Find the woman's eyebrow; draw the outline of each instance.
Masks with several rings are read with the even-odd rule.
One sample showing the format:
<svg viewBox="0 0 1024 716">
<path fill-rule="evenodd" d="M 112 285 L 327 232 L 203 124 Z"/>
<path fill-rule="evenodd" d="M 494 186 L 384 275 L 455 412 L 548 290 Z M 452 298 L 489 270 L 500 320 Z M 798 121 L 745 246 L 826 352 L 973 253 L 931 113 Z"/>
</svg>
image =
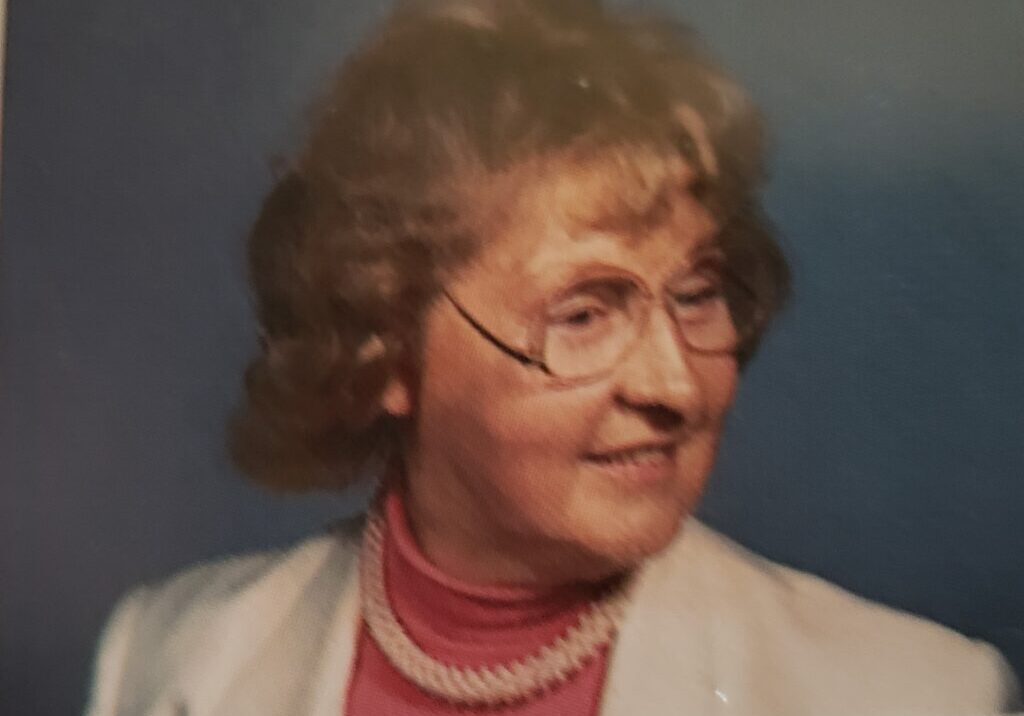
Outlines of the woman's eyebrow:
<svg viewBox="0 0 1024 716">
<path fill-rule="evenodd" d="M 690 267 L 693 268 L 712 260 L 723 262 L 727 259 L 724 251 L 720 244 L 712 236 L 698 240 L 688 251 L 688 262 Z"/>
<path fill-rule="evenodd" d="M 635 273 L 623 267 L 604 262 L 568 264 L 559 267 L 537 283 L 540 291 L 548 296 L 572 290 L 576 287 L 589 283 L 619 279 L 628 280 L 635 277 Z"/>
<path fill-rule="evenodd" d="M 538 272 L 535 285 L 543 293 L 551 294 L 571 289 L 573 286 L 590 281 L 622 279 L 633 280 L 644 280 L 642 275 L 629 267 L 605 261 L 586 261 L 579 263 L 572 262 L 548 267 L 547 271 Z M 726 260 L 725 252 L 713 237 L 700 240 L 681 253 L 678 265 L 667 274 L 670 280 L 711 264 L 716 265 L 724 264 Z"/>
<path fill-rule="evenodd" d="M 719 230 L 717 228 L 707 231 L 701 231 L 696 234 L 687 250 L 687 254 L 700 254 L 710 251 L 721 252 L 723 248 L 719 238 Z"/>
</svg>

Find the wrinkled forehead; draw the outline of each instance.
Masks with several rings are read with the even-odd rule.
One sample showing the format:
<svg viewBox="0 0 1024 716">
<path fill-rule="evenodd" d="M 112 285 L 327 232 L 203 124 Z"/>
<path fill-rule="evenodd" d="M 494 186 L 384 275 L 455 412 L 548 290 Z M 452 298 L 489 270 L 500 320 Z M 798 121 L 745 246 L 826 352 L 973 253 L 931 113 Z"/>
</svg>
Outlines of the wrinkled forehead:
<svg viewBox="0 0 1024 716">
<path fill-rule="evenodd" d="M 697 174 L 682 158 L 641 151 L 605 151 L 578 158 L 562 158 L 523 168 L 521 175 L 494 192 L 493 203 L 501 208 L 502 226 L 493 232 L 482 251 L 481 262 L 498 284 L 514 280 L 537 284 L 538 288 L 554 284 L 591 263 L 613 266 L 657 282 L 663 270 L 674 270 L 687 262 L 688 257 L 713 245 L 716 232 L 715 222 L 691 191 Z"/>
</svg>

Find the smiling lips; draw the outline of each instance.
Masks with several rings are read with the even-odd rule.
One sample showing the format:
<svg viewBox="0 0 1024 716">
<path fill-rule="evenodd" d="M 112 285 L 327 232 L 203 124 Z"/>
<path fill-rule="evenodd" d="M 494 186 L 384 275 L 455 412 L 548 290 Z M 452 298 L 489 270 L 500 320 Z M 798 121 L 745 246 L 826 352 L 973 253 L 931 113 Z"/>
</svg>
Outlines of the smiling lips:
<svg viewBox="0 0 1024 716">
<path fill-rule="evenodd" d="M 599 469 L 625 484 L 639 487 L 660 483 L 671 478 L 675 473 L 675 445 L 671 443 L 660 443 L 604 452 L 587 454 L 585 460 Z"/>
</svg>

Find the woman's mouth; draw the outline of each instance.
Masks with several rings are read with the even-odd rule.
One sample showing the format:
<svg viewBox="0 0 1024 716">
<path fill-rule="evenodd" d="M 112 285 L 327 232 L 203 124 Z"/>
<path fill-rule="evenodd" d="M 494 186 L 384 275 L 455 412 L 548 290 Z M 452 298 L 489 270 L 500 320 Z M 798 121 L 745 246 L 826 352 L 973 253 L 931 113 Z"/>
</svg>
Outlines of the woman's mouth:
<svg viewBox="0 0 1024 716">
<path fill-rule="evenodd" d="M 625 485 L 633 487 L 644 487 L 661 483 L 672 478 L 676 473 L 675 444 L 658 444 L 588 454 L 583 457 L 586 462 Z"/>
</svg>

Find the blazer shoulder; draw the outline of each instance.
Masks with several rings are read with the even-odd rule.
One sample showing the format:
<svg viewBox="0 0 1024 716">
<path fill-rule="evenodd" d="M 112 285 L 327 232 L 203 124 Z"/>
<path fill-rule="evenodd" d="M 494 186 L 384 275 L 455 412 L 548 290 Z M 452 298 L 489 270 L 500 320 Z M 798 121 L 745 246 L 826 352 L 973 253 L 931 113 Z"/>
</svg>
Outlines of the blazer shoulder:
<svg viewBox="0 0 1024 716">
<path fill-rule="evenodd" d="M 222 611 L 227 610 L 281 582 L 294 582 L 304 576 L 308 578 L 313 570 L 324 562 L 333 547 L 350 556 L 356 551 L 362 522 L 361 516 L 336 521 L 317 534 L 287 548 L 230 556 L 193 565 L 163 580 L 136 588 L 136 597 L 142 604 L 140 608 L 144 622 L 154 623 L 164 628 L 177 628 L 184 622 L 201 614 L 205 619 Z"/>
<path fill-rule="evenodd" d="M 89 715 L 144 712 L 146 704 L 167 684 L 197 664 L 220 658 L 216 652 L 224 645 L 253 644 L 258 632 L 269 629 L 301 599 L 304 590 L 314 579 L 344 581 L 346 566 L 354 560 L 358 541 L 358 520 L 345 520 L 289 548 L 229 557 L 193 565 L 163 580 L 134 588 L 118 602 L 104 630 L 97 653 Z M 237 655 L 223 653 L 223 659 L 234 659 Z"/>
<path fill-rule="evenodd" d="M 758 651 L 777 651 L 770 657 L 781 660 L 837 694 L 852 690 L 862 698 L 880 699 L 882 703 L 915 708 L 936 706 L 934 713 L 991 711 L 1017 703 L 1019 690 L 1013 672 L 996 649 L 929 620 L 862 598 L 817 576 L 773 562 L 754 553 L 702 524 L 697 529 L 714 578 L 709 580 L 714 598 L 725 609 L 720 621 L 730 640 Z"/>
</svg>

